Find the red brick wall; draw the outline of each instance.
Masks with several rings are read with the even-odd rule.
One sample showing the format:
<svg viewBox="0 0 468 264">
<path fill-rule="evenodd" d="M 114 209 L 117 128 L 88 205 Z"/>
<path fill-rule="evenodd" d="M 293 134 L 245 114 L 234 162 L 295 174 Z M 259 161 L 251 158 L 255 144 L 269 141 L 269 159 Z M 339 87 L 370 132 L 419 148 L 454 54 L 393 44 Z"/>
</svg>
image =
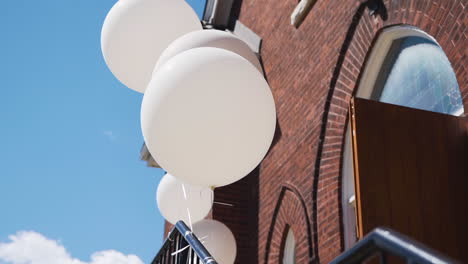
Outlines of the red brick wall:
<svg viewBox="0 0 468 264">
<path fill-rule="evenodd" d="M 267 77 L 276 101 L 278 120 L 277 140 L 257 172 L 238 183 L 218 189 L 215 193 L 215 200 L 239 201 L 235 207 L 228 209 L 215 204 L 212 217 L 226 223 L 235 234 L 238 245 L 237 263 L 280 263 L 282 245 L 285 231 L 291 226 L 296 237 L 298 263 L 327 263 L 342 251 L 340 188 L 341 160 L 348 105 L 357 84 L 367 56 L 378 33 L 383 27 L 398 24 L 409 24 L 420 28 L 434 37 L 443 48 L 452 64 L 458 80 L 466 109 L 468 109 L 467 60 L 468 49 L 466 0 L 412 1 L 392 0 L 384 1 L 388 17 L 384 22 L 381 16 L 373 17 L 368 14 L 368 9 L 358 1 L 341 1 L 319 0 L 298 29 L 290 25 L 290 16 L 298 1 L 294 0 L 241 0 L 239 20 L 264 39 L 261 53 Z"/>
<path fill-rule="evenodd" d="M 250 263 L 246 260 L 256 259 L 258 251 L 258 227 L 257 223 L 258 219 L 258 190 L 259 186 L 258 181 L 258 170 L 254 170 L 252 173 L 243 179 L 231 185 L 215 189 L 215 195 L 212 213 L 213 218 L 219 220 L 228 226 L 235 235 L 237 246 L 237 262 Z M 219 204 L 216 203 L 219 202 L 229 204 L 233 206 Z"/>
</svg>

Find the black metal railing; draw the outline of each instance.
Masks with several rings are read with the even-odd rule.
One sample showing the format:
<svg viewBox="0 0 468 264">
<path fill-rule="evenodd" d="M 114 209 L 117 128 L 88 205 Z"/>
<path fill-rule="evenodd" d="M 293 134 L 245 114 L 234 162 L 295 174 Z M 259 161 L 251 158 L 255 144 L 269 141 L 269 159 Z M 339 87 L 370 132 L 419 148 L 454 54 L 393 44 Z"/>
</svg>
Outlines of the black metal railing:
<svg viewBox="0 0 468 264">
<path fill-rule="evenodd" d="M 397 257 L 409 264 L 418 264 L 435 263 L 439 264 L 454 263 L 458 263 L 425 246 L 422 244 L 392 230 L 384 228 L 376 228 L 361 240 L 353 247 L 346 251 L 331 262 L 329 264 L 347 264 L 362 263 L 367 260 L 374 257 L 379 257 L 381 263 L 388 263 L 389 256 Z"/>
<path fill-rule="evenodd" d="M 199 240 L 192 232 L 183 221 L 179 221 L 171 231 L 160 250 L 152 262 L 152 264 L 218 264 Z"/>
</svg>

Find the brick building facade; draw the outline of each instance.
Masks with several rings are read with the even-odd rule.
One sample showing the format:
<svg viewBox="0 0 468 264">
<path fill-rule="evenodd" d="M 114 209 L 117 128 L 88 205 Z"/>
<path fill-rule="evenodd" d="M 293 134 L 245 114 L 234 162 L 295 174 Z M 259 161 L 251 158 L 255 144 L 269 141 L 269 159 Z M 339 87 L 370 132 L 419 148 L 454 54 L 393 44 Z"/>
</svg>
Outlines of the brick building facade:
<svg viewBox="0 0 468 264">
<path fill-rule="evenodd" d="M 233 204 L 232 207 L 214 203 L 212 217 L 225 223 L 235 234 L 238 246 L 237 263 L 281 263 L 284 241 L 289 227 L 295 234 L 297 263 L 328 263 L 344 250 L 343 228 L 341 202 L 341 182 L 344 139 L 348 118 L 348 109 L 351 97 L 355 93 L 368 57 L 374 43 L 382 29 L 389 26 L 403 24 L 415 26 L 435 38 L 446 54 L 457 77 L 465 109 L 468 109 L 467 61 L 468 49 L 468 19 L 466 8 L 467 0 L 388 0 L 380 2 L 318 0 L 297 29 L 290 24 L 290 16 L 299 1 L 236 0 L 232 11 L 234 16 L 262 38 L 261 57 L 267 79 L 270 85 L 276 102 L 278 123 L 274 143 L 261 165 L 247 177 L 236 183 L 215 190 L 215 201 Z M 377 12 L 371 16 L 369 7 L 381 4 Z"/>
</svg>

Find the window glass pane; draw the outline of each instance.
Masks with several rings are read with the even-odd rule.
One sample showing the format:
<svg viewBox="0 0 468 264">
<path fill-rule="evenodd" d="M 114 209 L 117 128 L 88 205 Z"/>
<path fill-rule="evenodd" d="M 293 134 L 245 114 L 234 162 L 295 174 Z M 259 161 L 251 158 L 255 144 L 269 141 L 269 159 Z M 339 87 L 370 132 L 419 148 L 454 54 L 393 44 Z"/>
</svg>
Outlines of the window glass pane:
<svg viewBox="0 0 468 264">
<path fill-rule="evenodd" d="M 457 81 L 451 65 L 442 49 L 436 44 L 420 37 L 408 37 L 399 41 L 399 46 L 394 54 L 390 54 L 390 60 L 395 61 L 386 75 L 386 80 L 379 98 L 372 98 L 384 102 L 420 109 L 450 114 L 456 114 L 463 110 L 463 106 L 461 96 Z"/>
<path fill-rule="evenodd" d="M 283 260 L 283 264 L 295 264 L 296 257 L 295 252 L 295 246 L 296 244 L 294 235 L 292 229 L 289 229 L 286 239 L 284 249 Z"/>
</svg>

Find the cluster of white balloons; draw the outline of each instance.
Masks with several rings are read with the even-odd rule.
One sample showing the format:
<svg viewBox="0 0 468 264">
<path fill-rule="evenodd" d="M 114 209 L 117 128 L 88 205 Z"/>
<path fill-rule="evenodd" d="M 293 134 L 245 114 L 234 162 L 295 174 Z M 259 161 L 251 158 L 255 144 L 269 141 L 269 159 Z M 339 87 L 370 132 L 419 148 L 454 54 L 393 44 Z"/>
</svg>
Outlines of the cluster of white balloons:
<svg viewBox="0 0 468 264">
<path fill-rule="evenodd" d="M 120 0 L 115 4 L 106 17 L 102 30 L 101 46 L 106 63 L 117 79 L 130 88 L 144 94 L 141 109 L 141 126 L 144 139 L 150 153 L 160 166 L 168 172 L 161 181 L 157 190 L 157 204 L 165 219 L 174 224 L 180 220 L 191 224 L 194 232 L 198 237 L 205 237 L 205 246 L 220 263 L 234 263 L 236 249 L 234 237 L 225 225 L 213 220 L 203 220 L 212 208 L 213 200 L 213 188 L 230 184 L 248 175 L 264 158 L 272 142 L 276 124 L 276 114 L 274 100 L 258 59 L 246 43 L 230 33 L 218 30 L 204 30 L 196 14 L 184 0 Z"/>
</svg>

